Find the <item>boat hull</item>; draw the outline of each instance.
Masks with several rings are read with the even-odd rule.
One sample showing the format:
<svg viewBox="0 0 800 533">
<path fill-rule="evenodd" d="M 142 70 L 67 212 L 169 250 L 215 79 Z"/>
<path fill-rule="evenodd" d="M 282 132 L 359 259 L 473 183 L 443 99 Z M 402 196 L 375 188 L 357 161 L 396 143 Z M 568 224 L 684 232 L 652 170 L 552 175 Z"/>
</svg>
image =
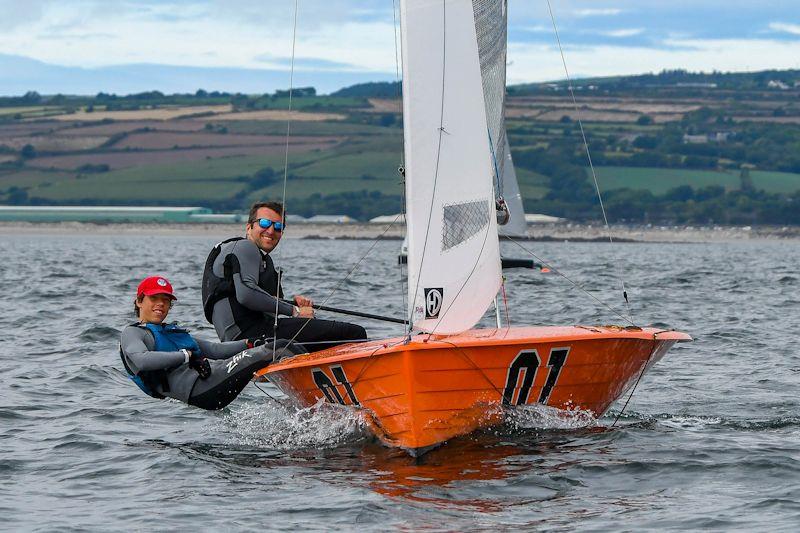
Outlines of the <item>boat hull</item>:
<svg viewBox="0 0 800 533">
<path fill-rule="evenodd" d="M 419 455 L 453 437 L 502 422 L 503 407 L 539 403 L 562 409 L 591 411 L 598 416 L 602 414 L 677 342 L 692 340 L 687 334 L 650 328 L 577 327 L 536 327 L 475 330 L 453 336 L 416 335 L 411 341 L 401 338 L 347 345 L 295 357 L 272 365 L 260 372 L 300 406 L 310 406 L 321 400 L 363 408 L 377 436 L 388 445 L 403 448 L 413 455 Z"/>
</svg>

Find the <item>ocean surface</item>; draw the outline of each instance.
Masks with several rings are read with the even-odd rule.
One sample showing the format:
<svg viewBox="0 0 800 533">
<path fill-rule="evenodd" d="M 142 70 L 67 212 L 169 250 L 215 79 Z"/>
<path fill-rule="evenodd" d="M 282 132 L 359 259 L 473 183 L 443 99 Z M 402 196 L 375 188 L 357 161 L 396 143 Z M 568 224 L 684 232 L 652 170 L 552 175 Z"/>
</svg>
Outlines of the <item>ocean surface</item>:
<svg viewBox="0 0 800 533">
<path fill-rule="evenodd" d="M 144 276 L 159 273 L 172 280 L 180 300 L 169 315 L 202 336 L 214 336 L 201 316 L 199 281 L 207 250 L 223 236 L 180 236 L 64 234 L 14 235 L 7 228 L 1 236 L 0 333 L 0 529 L 9 531 L 128 530 L 433 530 L 741 530 L 798 531 L 800 518 L 800 242 L 680 244 L 522 243 L 570 278 L 528 270 L 505 271 L 511 324 L 621 324 L 619 317 L 572 284 L 577 284 L 618 312 L 625 312 L 619 280 L 624 277 L 635 322 L 677 328 L 693 335 L 696 342 L 676 346 L 642 380 L 615 426 L 624 398 L 601 419 L 544 408 L 516 409 L 502 427 L 454 440 L 416 461 L 375 441 L 357 414 L 328 405 L 297 411 L 272 385 L 250 386 L 229 408 L 213 413 L 144 396 L 125 376 L 117 352 L 118 333 L 132 320 L 133 293 Z M 277 263 L 286 267 L 286 292 L 307 294 L 322 304 L 402 317 L 403 284 L 396 258 L 399 241 L 285 239 L 275 253 Z M 374 338 L 400 332 L 394 324 L 362 321 Z M 517 245 L 504 243 L 505 255 L 523 257 L 527 254 Z M 344 282 L 348 272 L 369 251 L 358 270 Z"/>
</svg>

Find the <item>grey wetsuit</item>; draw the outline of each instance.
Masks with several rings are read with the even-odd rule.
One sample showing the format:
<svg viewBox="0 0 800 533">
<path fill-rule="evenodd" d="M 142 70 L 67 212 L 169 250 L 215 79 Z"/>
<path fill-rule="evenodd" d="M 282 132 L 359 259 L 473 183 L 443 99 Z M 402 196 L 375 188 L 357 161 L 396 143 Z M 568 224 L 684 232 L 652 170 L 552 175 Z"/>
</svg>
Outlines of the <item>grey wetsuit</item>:
<svg viewBox="0 0 800 533">
<path fill-rule="evenodd" d="M 211 376 L 204 380 L 185 361 L 185 354 L 181 351 L 169 352 L 155 351 L 155 339 L 152 333 L 144 328 L 131 325 L 122 330 L 120 345 L 122 353 L 129 368 L 135 374 L 141 372 L 166 371 L 167 385 L 155 385 L 157 394 L 172 398 L 206 409 L 219 409 L 226 406 L 236 397 L 252 378 L 254 372 L 269 365 L 273 360 L 272 343 L 248 349 L 244 340 L 218 343 L 195 338 L 203 354 L 209 361 L 212 371 Z M 286 341 L 278 341 L 276 351 L 279 357 L 286 352 L 293 354 L 305 352 L 302 348 L 296 345 L 288 348 Z"/>
<path fill-rule="evenodd" d="M 245 331 L 257 324 L 273 323 L 276 310 L 279 315 L 292 315 L 293 306 L 276 298 L 275 294 L 280 294 L 277 272 L 269 255 L 264 253 L 248 238 L 221 243 L 219 253 L 211 267 L 211 272 L 204 273 L 204 286 L 211 275 L 220 280 L 226 279 L 226 267 L 233 284 L 233 294 L 220 299 L 213 304 L 212 321 L 219 338 L 225 341 L 242 338 Z"/>
</svg>

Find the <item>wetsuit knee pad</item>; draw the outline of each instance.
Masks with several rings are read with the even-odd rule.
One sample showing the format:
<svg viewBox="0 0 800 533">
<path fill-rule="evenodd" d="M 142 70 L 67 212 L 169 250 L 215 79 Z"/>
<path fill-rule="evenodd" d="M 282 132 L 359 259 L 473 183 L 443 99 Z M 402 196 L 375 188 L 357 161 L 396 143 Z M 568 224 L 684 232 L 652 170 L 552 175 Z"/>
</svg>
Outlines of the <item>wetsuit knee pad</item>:
<svg viewBox="0 0 800 533">
<path fill-rule="evenodd" d="M 212 375 L 207 380 L 197 380 L 188 401 L 190 405 L 209 410 L 216 410 L 224 408 L 236 398 L 250 381 L 255 372 L 269 365 L 273 359 L 272 349 L 265 346 L 260 346 L 256 348 L 246 350 L 228 359 L 209 361 L 212 368 Z"/>
</svg>

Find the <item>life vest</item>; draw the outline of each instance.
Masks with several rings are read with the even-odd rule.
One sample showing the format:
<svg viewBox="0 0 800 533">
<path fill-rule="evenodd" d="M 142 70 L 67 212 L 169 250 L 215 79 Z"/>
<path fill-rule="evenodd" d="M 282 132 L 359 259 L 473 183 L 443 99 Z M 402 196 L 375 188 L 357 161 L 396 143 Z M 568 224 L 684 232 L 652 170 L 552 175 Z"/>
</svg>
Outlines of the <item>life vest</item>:
<svg viewBox="0 0 800 533">
<path fill-rule="evenodd" d="M 153 335 L 155 342 L 154 351 L 174 352 L 183 349 L 187 349 L 200 352 L 200 347 L 187 331 L 176 324 L 145 324 L 135 323 L 134 326 L 149 330 Z M 120 345 L 120 355 L 123 365 L 131 380 L 144 392 L 154 398 L 162 399 L 165 397 L 156 391 L 160 385 L 162 392 L 169 392 L 168 374 L 167 370 L 143 371 L 135 374 L 128 364 Z"/>
<path fill-rule="evenodd" d="M 236 299 L 233 275 L 242 272 L 238 259 L 235 254 L 231 253 L 226 256 L 223 263 L 223 277 L 217 276 L 213 271 L 213 266 L 221 252 L 222 245 L 245 239 L 241 237 L 235 237 L 221 242 L 214 246 L 205 262 L 202 284 L 202 296 L 204 315 L 209 323 L 213 323 L 213 309 L 217 302 L 224 299 L 229 299 L 235 323 L 243 331 L 264 321 L 264 312 L 255 311 L 242 306 Z M 261 289 L 271 295 L 283 298 L 283 292 L 279 282 L 280 274 L 274 265 L 270 256 L 262 253 L 262 262 L 259 272 L 258 285 Z"/>
</svg>

